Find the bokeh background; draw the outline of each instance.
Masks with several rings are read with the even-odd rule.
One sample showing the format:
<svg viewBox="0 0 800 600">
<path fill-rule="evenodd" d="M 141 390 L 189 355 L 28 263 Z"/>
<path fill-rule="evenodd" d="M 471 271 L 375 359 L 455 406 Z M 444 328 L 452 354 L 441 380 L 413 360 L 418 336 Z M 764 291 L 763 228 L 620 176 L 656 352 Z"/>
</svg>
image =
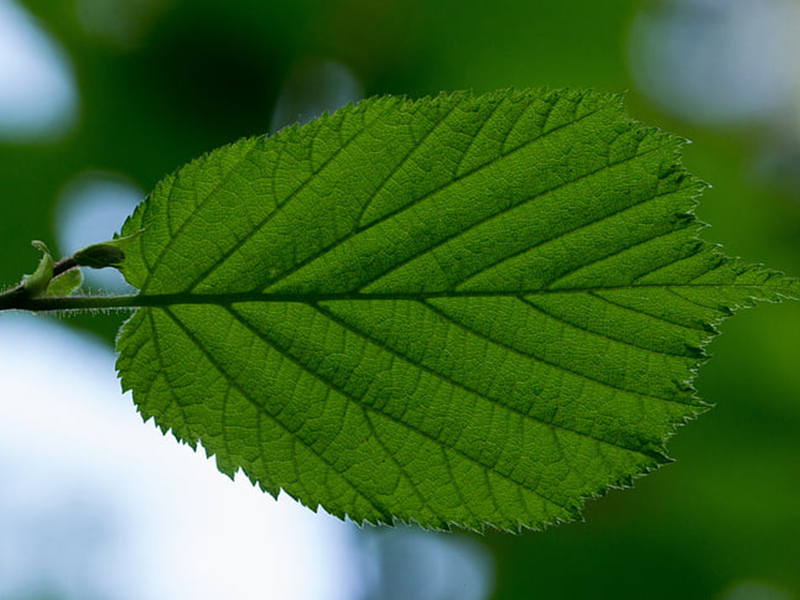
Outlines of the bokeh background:
<svg viewBox="0 0 800 600">
<path fill-rule="evenodd" d="M 201 153 L 244 136 L 273 131 L 360 98 L 387 93 L 417 97 L 445 90 L 548 86 L 625 91 L 630 115 L 693 140 L 684 157 L 689 169 L 713 184 L 697 212 L 710 224 L 704 236 L 729 252 L 800 276 L 800 3 L 793 0 L 492 0 L 0 0 L 0 285 L 13 284 L 39 260 L 29 240 L 42 239 L 61 254 L 109 237 L 132 208 L 161 177 Z M 218 476 L 211 462 L 143 424 L 113 378 L 113 339 L 122 314 L 66 319 L 0 314 L 0 600 L 257 598 L 462 600 L 552 598 L 800 600 L 800 305 L 761 306 L 726 323 L 696 381 L 701 394 L 717 408 L 681 430 L 669 447 L 678 462 L 586 506 L 586 522 L 518 535 L 423 532 L 415 528 L 363 529 L 261 494 L 245 482 Z M 90 279 L 89 285 L 114 290 L 123 285 L 114 275 Z"/>
</svg>

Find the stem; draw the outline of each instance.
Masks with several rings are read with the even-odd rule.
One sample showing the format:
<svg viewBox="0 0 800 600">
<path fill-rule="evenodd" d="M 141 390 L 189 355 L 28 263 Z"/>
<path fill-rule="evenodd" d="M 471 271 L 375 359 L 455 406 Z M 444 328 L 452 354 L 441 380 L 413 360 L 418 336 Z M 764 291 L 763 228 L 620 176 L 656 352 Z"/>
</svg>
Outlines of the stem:
<svg viewBox="0 0 800 600">
<path fill-rule="evenodd" d="M 15 287 L 1 293 L 0 294 L 0 310 L 4 310 L 18 308 L 22 308 L 19 303 L 24 303 L 28 298 L 28 293 L 21 284 Z"/>
<path fill-rule="evenodd" d="M 22 283 L 18 285 L 0 293 L 0 310 L 5 310 L 16 309 L 33 311 L 56 310 L 60 308 L 38 308 L 38 305 L 44 300 L 58 300 L 62 301 L 71 300 L 75 298 L 31 298 L 28 289 L 27 291 Z M 61 259 L 53 265 L 53 278 L 79 266 L 72 255 Z"/>
<path fill-rule="evenodd" d="M 0 310 L 22 310 L 34 312 L 57 311 L 78 311 L 98 309 L 132 309 L 140 306 L 151 305 L 141 300 L 146 297 L 128 296 L 84 296 L 62 297 L 29 297 L 24 289 L 18 287 L 0 294 Z"/>
<path fill-rule="evenodd" d="M 53 276 L 54 278 L 62 274 L 67 271 L 79 266 L 75 261 L 74 256 L 69 256 L 61 259 L 54 264 L 54 269 Z"/>
</svg>

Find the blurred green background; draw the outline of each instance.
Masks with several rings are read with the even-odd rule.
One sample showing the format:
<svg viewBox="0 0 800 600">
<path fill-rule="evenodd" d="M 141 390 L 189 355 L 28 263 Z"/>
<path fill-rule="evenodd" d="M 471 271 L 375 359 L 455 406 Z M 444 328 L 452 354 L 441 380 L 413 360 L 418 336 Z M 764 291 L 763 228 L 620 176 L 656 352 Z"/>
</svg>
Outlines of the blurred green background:
<svg viewBox="0 0 800 600">
<path fill-rule="evenodd" d="M 389 93 L 416 97 L 446 90 L 568 86 L 626 93 L 630 115 L 693 140 L 685 154 L 686 167 L 715 186 L 705 194 L 698 215 L 714 225 L 704 233 L 707 240 L 724 244 L 728 252 L 800 276 L 800 6 L 793 1 L 627 0 L 545 2 L 537 0 L 291 0 L 28 0 L 20 4 L 49 39 L 68 76 L 60 92 L 66 104 L 52 110 L 52 123 L 26 129 L 0 110 L 0 284 L 11 284 L 34 267 L 38 254 L 28 244 L 34 237 L 66 250 L 59 224 L 75 191 L 96 185 L 148 191 L 162 176 L 204 152 L 245 135 L 261 134 L 357 98 Z M 701 369 L 697 384 L 701 395 L 717 408 L 682 429 L 669 448 L 678 462 L 636 483 L 635 488 L 587 503 L 586 522 L 517 535 L 450 535 L 489 552 L 488 598 L 565 598 L 800 599 L 800 305 L 760 306 L 725 324 L 710 349 L 715 359 Z M 415 545 L 402 542 L 409 532 L 365 529 L 354 536 L 380 565 L 366 596 L 373 598 L 463 598 L 456 587 L 413 591 Z M 70 319 L 70 325 L 95 332 L 111 345 L 122 315 Z"/>
</svg>

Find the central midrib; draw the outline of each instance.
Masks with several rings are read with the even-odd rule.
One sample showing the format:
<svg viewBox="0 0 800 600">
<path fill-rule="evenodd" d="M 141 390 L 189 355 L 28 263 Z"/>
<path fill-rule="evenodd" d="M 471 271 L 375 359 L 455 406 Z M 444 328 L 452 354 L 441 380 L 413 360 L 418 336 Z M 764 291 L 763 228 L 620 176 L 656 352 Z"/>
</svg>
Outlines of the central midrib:
<svg viewBox="0 0 800 600">
<path fill-rule="evenodd" d="M 229 305 L 239 303 L 253 302 L 310 304 L 334 301 L 390 301 L 395 300 L 418 301 L 441 298 L 501 298 L 550 295 L 577 294 L 608 291 L 640 291 L 650 289 L 670 290 L 693 289 L 739 289 L 766 290 L 789 297 L 795 297 L 797 290 L 785 285 L 746 284 L 685 283 L 681 284 L 645 284 L 572 288 L 518 290 L 457 291 L 449 290 L 413 293 L 394 292 L 376 293 L 341 292 L 319 293 L 263 293 L 259 291 L 219 294 L 166 293 L 162 294 L 141 294 L 125 296 L 68 297 L 64 298 L 38 298 L 29 300 L 25 308 L 29 310 L 72 310 L 114 308 L 160 307 L 187 304 Z"/>
</svg>

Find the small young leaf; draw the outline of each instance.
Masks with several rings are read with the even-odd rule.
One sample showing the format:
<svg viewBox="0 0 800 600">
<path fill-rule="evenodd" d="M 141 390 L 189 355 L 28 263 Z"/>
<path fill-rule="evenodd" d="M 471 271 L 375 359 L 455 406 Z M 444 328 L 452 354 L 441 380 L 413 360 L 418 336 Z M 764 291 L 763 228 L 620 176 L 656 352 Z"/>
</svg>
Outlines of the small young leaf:
<svg viewBox="0 0 800 600">
<path fill-rule="evenodd" d="M 38 240 L 33 240 L 30 244 L 43 253 L 34 273 L 23 276 L 21 286 L 30 297 L 36 297 L 44 294 L 54 274 L 54 263 L 51 253 L 45 243 Z"/>
<path fill-rule="evenodd" d="M 578 518 L 584 498 L 602 494 L 666 462 L 664 443 L 677 426 L 706 409 L 690 385 L 717 323 L 736 308 L 800 294 L 797 280 L 725 257 L 697 237 L 701 226 L 692 213 L 703 184 L 683 170 L 678 159 L 682 140 L 624 119 L 619 97 L 572 91 L 504 91 L 480 96 L 460 93 L 412 102 L 390 97 L 371 99 L 271 137 L 247 139 L 211 153 L 166 178 L 125 224 L 122 235 L 143 231 L 128 247 L 122 269 L 144 304 L 125 325 L 118 342 L 120 375 L 143 416 L 193 446 L 200 442 L 225 474 L 242 470 L 270 494 L 283 489 L 307 505 L 362 522 L 415 521 L 423 526 L 518 529 Z"/>
<path fill-rule="evenodd" d="M 68 270 L 52 279 L 47 287 L 45 296 L 50 297 L 65 297 L 70 295 L 79 289 L 83 281 L 83 276 L 81 270 L 77 268 Z"/>
</svg>

